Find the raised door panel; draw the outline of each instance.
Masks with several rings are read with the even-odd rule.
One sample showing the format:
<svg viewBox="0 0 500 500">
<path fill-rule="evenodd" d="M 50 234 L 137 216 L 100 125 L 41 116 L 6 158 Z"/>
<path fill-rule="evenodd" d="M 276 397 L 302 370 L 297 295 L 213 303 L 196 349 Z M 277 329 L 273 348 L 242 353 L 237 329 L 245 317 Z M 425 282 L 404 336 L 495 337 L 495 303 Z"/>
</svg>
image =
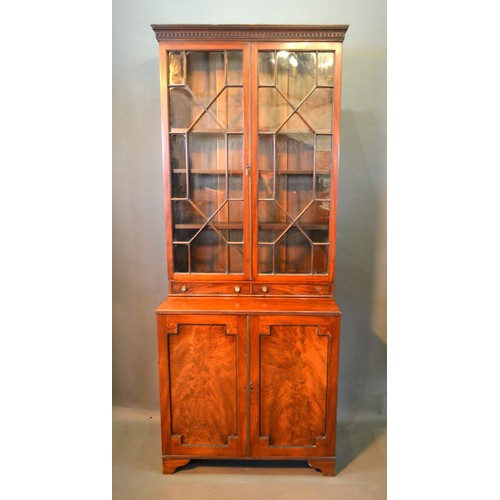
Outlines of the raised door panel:
<svg viewBox="0 0 500 500">
<path fill-rule="evenodd" d="M 251 318 L 250 329 L 250 377 L 252 384 L 250 418 L 250 444 L 252 456 L 332 457 L 335 453 L 335 435 L 339 326 L 339 317 L 296 316 L 286 317 L 263 316 Z"/>
<path fill-rule="evenodd" d="M 246 318 L 234 316 L 192 315 L 158 316 L 158 329 L 163 448 L 163 455 L 208 456 L 237 456 L 246 452 L 246 398 L 245 394 L 246 350 Z"/>
</svg>

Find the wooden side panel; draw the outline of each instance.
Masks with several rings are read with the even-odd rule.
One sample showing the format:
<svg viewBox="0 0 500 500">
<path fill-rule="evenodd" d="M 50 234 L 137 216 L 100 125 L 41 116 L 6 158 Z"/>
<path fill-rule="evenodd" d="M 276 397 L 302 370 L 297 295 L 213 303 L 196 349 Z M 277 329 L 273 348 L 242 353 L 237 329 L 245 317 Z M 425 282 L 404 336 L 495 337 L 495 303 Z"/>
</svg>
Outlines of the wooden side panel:
<svg viewBox="0 0 500 500">
<path fill-rule="evenodd" d="M 250 319 L 250 378 L 253 389 L 250 398 L 250 444 L 251 456 L 260 457 L 286 456 L 295 457 L 335 457 L 335 447 L 339 332 L 339 318 L 330 316 L 298 316 L 257 316 Z"/>
<path fill-rule="evenodd" d="M 163 455 L 183 456 L 240 456 L 246 452 L 246 318 L 233 316 L 195 315 L 158 315 L 158 333 L 163 449 Z"/>
</svg>

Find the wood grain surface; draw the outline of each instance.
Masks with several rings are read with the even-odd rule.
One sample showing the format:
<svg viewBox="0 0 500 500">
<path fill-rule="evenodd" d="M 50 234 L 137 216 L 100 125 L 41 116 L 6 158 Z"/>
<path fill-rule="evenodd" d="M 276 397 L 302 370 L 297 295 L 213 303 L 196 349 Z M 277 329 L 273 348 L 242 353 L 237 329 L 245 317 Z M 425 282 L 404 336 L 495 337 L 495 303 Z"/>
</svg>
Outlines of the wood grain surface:
<svg viewBox="0 0 500 500">
<path fill-rule="evenodd" d="M 227 334 L 226 325 L 178 325 L 178 335 L 169 335 L 170 381 L 172 416 L 172 434 L 182 436 L 182 444 L 217 445 L 228 445 L 228 436 L 235 436 L 237 432 L 237 405 L 236 388 L 237 366 L 237 336 Z"/>
<path fill-rule="evenodd" d="M 325 432 L 326 398 L 328 357 L 328 337 L 319 335 L 319 326 L 272 325 L 269 335 L 261 336 L 260 343 L 260 352 L 261 366 L 260 370 L 261 434 L 269 437 L 269 445 L 274 446 L 315 446 L 316 436 L 323 436 Z"/>
</svg>

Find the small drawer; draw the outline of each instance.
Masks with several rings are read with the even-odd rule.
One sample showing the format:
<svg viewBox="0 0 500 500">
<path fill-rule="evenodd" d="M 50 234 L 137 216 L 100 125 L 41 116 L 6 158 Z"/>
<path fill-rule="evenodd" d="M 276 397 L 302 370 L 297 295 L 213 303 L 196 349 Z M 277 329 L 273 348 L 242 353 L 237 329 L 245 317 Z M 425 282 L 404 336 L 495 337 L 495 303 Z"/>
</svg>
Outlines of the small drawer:
<svg viewBox="0 0 500 500">
<path fill-rule="evenodd" d="M 250 285 L 245 283 L 236 283 L 232 284 L 224 283 L 214 283 L 192 282 L 170 282 L 170 294 L 189 295 L 209 295 L 213 294 L 226 295 L 250 295 Z"/>
<path fill-rule="evenodd" d="M 331 285 L 313 285 L 291 284 L 252 284 L 252 295 L 278 295 L 317 296 L 327 296 L 331 295 Z"/>
</svg>

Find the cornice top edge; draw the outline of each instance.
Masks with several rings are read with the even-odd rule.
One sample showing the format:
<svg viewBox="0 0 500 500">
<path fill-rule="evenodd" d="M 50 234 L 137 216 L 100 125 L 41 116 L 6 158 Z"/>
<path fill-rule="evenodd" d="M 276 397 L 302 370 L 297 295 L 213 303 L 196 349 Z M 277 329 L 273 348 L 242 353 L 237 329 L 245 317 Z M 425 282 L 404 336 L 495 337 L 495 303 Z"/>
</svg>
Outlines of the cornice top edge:
<svg viewBox="0 0 500 500">
<path fill-rule="evenodd" d="M 151 26 L 156 35 L 157 41 L 181 39 L 192 40 L 229 39 L 240 40 L 288 40 L 293 39 L 297 40 L 338 41 L 343 41 L 349 25 L 215 25 L 199 25 L 177 24 L 172 25 L 162 24 L 152 24 Z"/>
</svg>

